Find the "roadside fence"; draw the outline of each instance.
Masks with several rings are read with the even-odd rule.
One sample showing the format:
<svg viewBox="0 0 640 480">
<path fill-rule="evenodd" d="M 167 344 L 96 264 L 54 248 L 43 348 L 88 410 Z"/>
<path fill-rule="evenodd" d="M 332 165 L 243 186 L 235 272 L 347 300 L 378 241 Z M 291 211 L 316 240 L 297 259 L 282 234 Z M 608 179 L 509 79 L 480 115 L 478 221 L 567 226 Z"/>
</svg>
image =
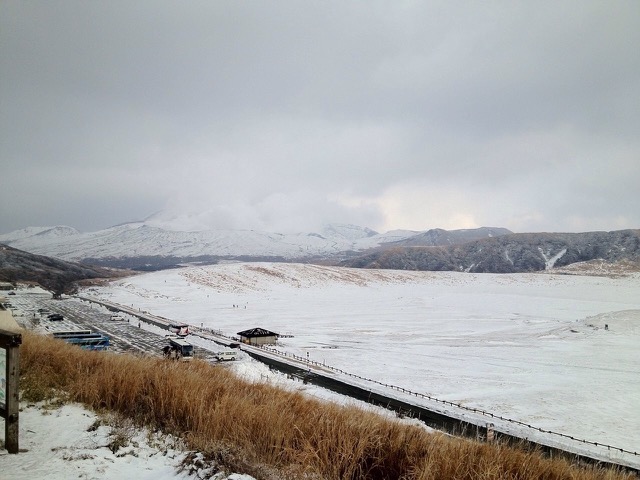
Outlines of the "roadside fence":
<svg viewBox="0 0 640 480">
<path fill-rule="evenodd" d="M 289 353 L 282 352 L 277 349 L 265 346 L 260 346 L 261 349 L 308 364 L 328 369 L 334 372 L 364 381 L 379 385 L 402 393 L 414 397 L 423 399 L 443 405 L 453 407 L 460 410 L 484 416 L 494 420 L 498 419 L 503 422 L 515 425 L 546 434 L 605 449 L 611 452 L 617 452 L 636 456 L 640 456 L 640 453 L 633 451 L 599 442 L 582 439 L 569 435 L 545 429 L 517 420 L 492 413 L 482 409 L 470 407 L 454 402 L 440 399 L 430 395 L 417 392 L 401 387 L 394 385 L 385 383 L 345 371 L 341 369 L 312 360 L 308 358 Z"/>
</svg>

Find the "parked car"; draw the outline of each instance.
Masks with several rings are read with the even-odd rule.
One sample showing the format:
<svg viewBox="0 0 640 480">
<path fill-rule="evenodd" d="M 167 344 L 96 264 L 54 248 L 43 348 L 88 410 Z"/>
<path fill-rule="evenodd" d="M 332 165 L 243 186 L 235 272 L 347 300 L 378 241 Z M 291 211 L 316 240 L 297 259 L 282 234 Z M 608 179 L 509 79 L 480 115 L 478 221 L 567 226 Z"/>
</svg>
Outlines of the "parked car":
<svg viewBox="0 0 640 480">
<path fill-rule="evenodd" d="M 231 351 L 226 351 L 220 352 L 216 354 L 216 359 L 220 361 L 233 361 L 237 359 L 237 351 L 233 350 Z"/>
<path fill-rule="evenodd" d="M 47 319 L 50 321 L 62 321 L 64 317 L 62 316 L 64 315 L 60 314 L 55 313 L 47 316 Z"/>
</svg>

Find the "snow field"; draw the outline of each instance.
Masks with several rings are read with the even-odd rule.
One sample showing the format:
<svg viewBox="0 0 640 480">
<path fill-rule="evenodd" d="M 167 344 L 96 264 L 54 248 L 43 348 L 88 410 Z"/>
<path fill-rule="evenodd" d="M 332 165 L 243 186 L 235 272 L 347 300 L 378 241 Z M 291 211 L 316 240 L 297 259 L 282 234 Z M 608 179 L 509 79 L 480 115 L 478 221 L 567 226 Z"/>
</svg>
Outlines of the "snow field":
<svg viewBox="0 0 640 480">
<path fill-rule="evenodd" d="M 637 348 L 640 332 L 640 275 L 614 278 L 540 274 L 518 274 L 510 275 L 358 270 L 294 264 L 231 264 L 206 267 L 193 267 L 134 276 L 94 290 L 90 294 L 179 321 L 209 327 L 231 336 L 246 328 L 261 327 L 294 337 L 279 339 L 279 349 L 368 378 L 471 407 L 478 408 L 539 427 L 587 440 L 637 451 L 640 444 L 640 430 L 636 428 L 640 419 L 640 354 Z"/>
</svg>

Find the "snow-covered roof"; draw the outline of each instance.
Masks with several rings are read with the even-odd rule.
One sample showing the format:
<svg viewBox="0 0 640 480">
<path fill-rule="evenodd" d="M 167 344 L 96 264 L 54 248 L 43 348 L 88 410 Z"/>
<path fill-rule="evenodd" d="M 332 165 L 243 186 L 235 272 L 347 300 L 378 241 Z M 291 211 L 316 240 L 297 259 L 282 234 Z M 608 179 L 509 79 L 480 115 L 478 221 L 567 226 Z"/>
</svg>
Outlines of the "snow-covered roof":
<svg viewBox="0 0 640 480">
<path fill-rule="evenodd" d="M 257 337 L 278 336 L 278 334 L 262 328 L 255 328 L 236 333 L 238 335 L 249 338 Z"/>
<path fill-rule="evenodd" d="M 10 311 L 5 310 L 0 308 L 0 329 L 12 333 L 20 333 L 23 331 L 14 319 Z"/>
</svg>

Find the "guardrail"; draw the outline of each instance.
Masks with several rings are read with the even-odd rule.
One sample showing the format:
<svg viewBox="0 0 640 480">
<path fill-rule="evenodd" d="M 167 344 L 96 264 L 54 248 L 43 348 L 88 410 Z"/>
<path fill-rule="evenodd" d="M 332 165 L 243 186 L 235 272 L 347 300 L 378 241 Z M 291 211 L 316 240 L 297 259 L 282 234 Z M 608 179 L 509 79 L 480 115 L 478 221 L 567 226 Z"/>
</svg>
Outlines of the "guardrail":
<svg viewBox="0 0 640 480">
<path fill-rule="evenodd" d="M 334 372 L 354 378 L 375 384 L 412 396 L 459 409 L 459 410 L 481 415 L 494 420 L 500 420 L 504 422 L 533 430 L 542 433 L 552 435 L 588 445 L 604 448 L 608 450 L 640 457 L 640 453 L 604 443 L 591 441 L 573 436 L 545 429 L 520 421 L 492 413 L 482 409 L 470 407 L 454 402 L 440 399 L 434 396 L 417 392 L 391 384 L 384 383 L 379 381 L 345 371 L 341 369 L 300 356 L 280 351 L 271 347 L 260 346 L 259 348 L 287 357 L 290 357 L 296 361 L 328 369 Z"/>
<path fill-rule="evenodd" d="M 251 346 L 249 355 L 283 372 L 302 379 L 305 383 L 311 383 L 345 395 L 395 411 L 400 416 L 408 416 L 419 420 L 434 428 L 459 436 L 463 436 L 491 442 L 497 440 L 521 447 L 525 445 L 543 452 L 551 456 L 562 456 L 570 460 L 614 468 L 620 468 L 640 476 L 640 470 L 629 462 L 617 461 L 598 457 L 586 452 L 572 451 L 566 446 L 553 446 L 516 434 L 502 432 L 492 422 L 479 426 L 477 420 L 464 419 L 464 415 L 457 416 L 406 400 L 406 401 L 364 388 L 351 382 L 345 381 L 305 368 L 293 366 L 293 362 L 287 363 L 288 357 L 303 365 L 308 364 L 327 369 L 355 378 L 396 390 L 411 396 L 416 396 L 435 401 L 439 403 L 475 413 L 486 413 L 490 419 L 497 419 L 533 429 L 546 434 L 555 432 L 527 425 L 529 424 L 490 413 L 483 410 L 466 407 L 457 403 L 438 399 L 432 396 L 416 393 L 404 388 L 380 382 L 312 361 L 307 362 L 306 358 L 281 352 L 276 349 L 262 346 L 258 347 Z M 638 453 L 596 442 L 585 441 L 587 443 L 638 456 Z M 566 434 L 558 434 L 573 440 L 582 441 Z"/>
</svg>

